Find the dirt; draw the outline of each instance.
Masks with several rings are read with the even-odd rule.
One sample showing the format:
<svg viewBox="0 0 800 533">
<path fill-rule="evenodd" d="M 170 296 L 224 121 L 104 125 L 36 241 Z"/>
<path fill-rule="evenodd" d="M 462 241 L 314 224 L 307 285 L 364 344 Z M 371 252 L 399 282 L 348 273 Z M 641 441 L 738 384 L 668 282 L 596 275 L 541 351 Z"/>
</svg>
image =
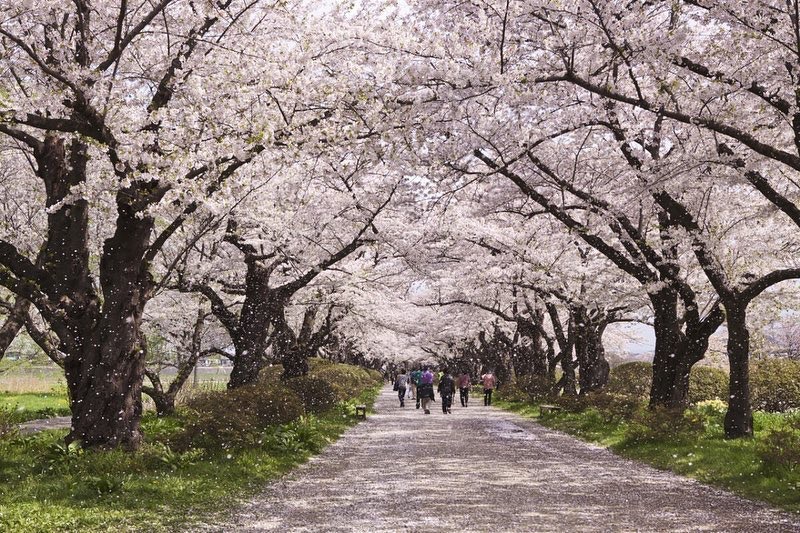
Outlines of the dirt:
<svg viewBox="0 0 800 533">
<path fill-rule="evenodd" d="M 64 417 L 55 417 L 44 419 L 38 419 L 20 424 L 19 428 L 22 435 L 30 435 L 44 430 L 63 429 L 69 429 L 71 425 L 71 417 L 66 416 Z"/>
<path fill-rule="evenodd" d="M 731 531 L 764 532 L 800 531 L 800 516 L 784 513 L 711 487 L 619 457 L 600 447 L 587 444 L 511 413 L 484 406 L 476 398 L 464 409 L 456 401 L 451 415 L 442 414 L 440 404 L 433 404 L 432 414 L 426 416 L 409 401 L 401 410 L 395 395 L 388 387 L 379 398 L 375 413 L 305 465 L 267 488 L 265 492 L 234 512 L 226 523 L 200 528 L 209 531 L 589 531 Z"/>
</svg>

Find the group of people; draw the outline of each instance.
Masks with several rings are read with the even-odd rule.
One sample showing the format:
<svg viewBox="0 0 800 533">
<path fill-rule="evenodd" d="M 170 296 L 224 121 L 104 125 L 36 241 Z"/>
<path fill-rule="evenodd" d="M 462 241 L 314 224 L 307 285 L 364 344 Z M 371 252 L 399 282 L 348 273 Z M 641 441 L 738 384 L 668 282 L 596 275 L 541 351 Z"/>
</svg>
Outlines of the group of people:
<svg viewBox="0 0 800 533">
<path fill-rule="evenodd" d="M 415 400 L 417 409 L 423 408 L 424 414 L 430 414 L 430 402 L 435 401 L 434 382 L 438 380 L 437 390 L 441 398 L 442 413 L 447 414 L 452 414 L 452 403 L 456 388 L 459 390 L 461 406 L 468 407 L 470 390 L 473 384 L 470 374 L 466 371 L 456 378 L 451 375 L 448 368 L 442 368 L 436 377 L 429 366 L 424 366 L 416 368 L 407 374 L 405 368 L 401 369 L 394 381 L 394 390 L 398 392 L 400 407 L 404 407 L 406 398 Z M 482 375 L 480 381 L 483 386 L 485 407 L 491 405 L 492 394 L 497 384 L 496 376 L 489 371 Z"/>
</svg>

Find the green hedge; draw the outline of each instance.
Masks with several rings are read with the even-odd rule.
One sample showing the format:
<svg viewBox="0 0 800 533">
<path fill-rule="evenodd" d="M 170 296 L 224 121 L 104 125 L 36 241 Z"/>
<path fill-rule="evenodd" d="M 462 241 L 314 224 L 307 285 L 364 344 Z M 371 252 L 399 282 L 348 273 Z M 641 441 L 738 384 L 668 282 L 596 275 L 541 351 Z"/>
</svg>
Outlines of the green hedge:
<svg viewBox="0 0 800 533">
<path fill-rule="evenodd" d="M 609 393 L 641 399 L 645 399 L 649 397 L 652 380 L 653 367 L 652 363 L 636 361 L 622 364 L 615 367 L 611 368 L 608 385 L 605 387 L 605 391 Z"/>
<path fill-rule="evenodd" d="M 780 358 L 774 358 L 754 362 L 751 367 L 750 379 L 751 391 L 752 409 L 770 412 L 782 412 L 792 409 L 800 408 L 800 361 Z"/>
<path fill-rule="evenodd" d="M 702 402 L 712 400 L 718 400 L 727 401 L 728 397 L 729 374 L 723 370 L 717 368 L 704 366 L 696 366 L 691 369 L 689 387 L 689 401 L 692 405 Z"/>
</svg>

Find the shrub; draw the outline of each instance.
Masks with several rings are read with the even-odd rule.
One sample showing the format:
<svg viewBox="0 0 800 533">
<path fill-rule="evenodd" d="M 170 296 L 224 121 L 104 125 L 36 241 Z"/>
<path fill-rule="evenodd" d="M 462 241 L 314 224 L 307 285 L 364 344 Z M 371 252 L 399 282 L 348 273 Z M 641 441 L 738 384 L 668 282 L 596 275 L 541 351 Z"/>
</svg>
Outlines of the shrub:
<svg viewBox="0 0 800 533">
<path fill-rule="evenodd" d="M 643 399 L 648 398 L 651 386 L 653 369 L 651 363 L 645 362 L 629 362 L 617 366 L 611 369 L 610 373 L 609 382 L 605 389 L 609 393 L 633 397 Z"/>
<path fill-rule="evenodd" d="M 188 413 L 186 427 L 174 443 L 178 449 L 186 449 L 193 446 L 230 448 L 250 444 L 257 439 L 261 431 L 269 426 L 286 423 L 296 419 L 304 414 L 303 403 L 295 392 L 284 386 L 274 386 L 266 387 L 260 384 L 254 384 L 230 390 L 201 394 L 187 402 Z"/>
<path fill-rule="evenodd" d="M 579 413 L 585 411 L 590 405 L 589 401 L 587 396 L 573 395 L 562 395 L 554 398 L 554 403 L 566 411 L 573 413 Z"/>
<path fill-rule="evenodd" d="M 497 391 L 498 398 L 506 401 L 515 402 L 526 402 L 530 401 L 529 395 L 520 387 L 516 381 L 512 381 L 506 384 L 505 384 L 503 388 Z"/>
<path fill-rule="evenodd" d="M 689 402 L 692 404 L 710 400 L 727 400 L 728 396 L 728 384 L 729 378 L 727 372 L 717 368 L 702 366 L 695 366 L 691 371 L 689 385 Z"/>
<path fill-rule="evenodd" d="M 554 398 L 554 384 L 551 378 L 547 376 L 530 374 L 517 377 L 517 386 L 522 391 L 533 401 L 539 401 Z"/>
<path fill-rule="evenodd" d="M 689 438 L 698 436 L 705 430 L 702 418 L 698 416 L 694 416 L 689 412 L 685 413 L 680 410 L 657 407 L 656 408 L 638 410 L 632 418 L 631 422 L 626 431 L 626 439 L 633 442 L 654 442 L 675 440 L 677 438 Z"/>
<path fill-rule="evenodd" d="M 776 469 L 787 469 L 791 471 L 800 466 L 800 416 L 795 416 L 789 422 L 786 427 L 771 431 L 759 442 L 757 449 L 758 454 L 768 468 Z"/>
<path fill-rule="evenodd" d="M 326 380 L 316 376 L 307 375 L 291 379 L 285 382 L 286 386 L 297 394 L 303 404 L 306 411 L 312 413 L 321 413 L 333 407 L 336 403 L 338 398 L 336 392 L 331 384 Z"/>
<path fill-rule="evenodd" d="M 634 396 L 614 393 L 600 390 L 585 395 L 585 402 L 590 406 L 598 410 L 606 422 L 625 420 L 634 418 L 637 413 L 645 408 L 644 402 L 641 398 Z"/>
<path fill-rule="evenodd" d="M 774 358 L 759 361 L 751 367 L 751 396 L 753 409 L 771 412 L 782 412 L 794 408 L 800 408 L 800 361 L 785 359 Z"/>
<path fill-rule="evenodd" d="M 331 364 L 315 368 L 308 375 L 319 378 L 329 383 L 337 395 L 337 399 L 341 401 L 351 398 L 359 394 L 363 391 L 380 383 L 382 378 L 376 378 L 364 369 L 356 366 L 341 364 Z"/>
</svg>

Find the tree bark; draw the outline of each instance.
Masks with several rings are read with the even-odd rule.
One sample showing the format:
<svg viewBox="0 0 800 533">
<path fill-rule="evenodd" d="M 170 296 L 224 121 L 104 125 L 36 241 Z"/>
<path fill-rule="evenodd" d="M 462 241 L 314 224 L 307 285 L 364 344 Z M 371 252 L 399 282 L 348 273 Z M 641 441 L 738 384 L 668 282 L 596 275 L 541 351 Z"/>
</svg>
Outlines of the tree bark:
<svg viewBox="0 0 800 533">
<path fill-rule="evenodd" d="M 753 422 L 750 401 L 749 374 L 749 332 L 746 322 L 746 304 L 739 305 L 733 302 L 724 302 L 725 307 L 728 331 L 727 352 L 730 366 L 729 385 L 729 398 L 728 409 L 724 421 L 724 429 L 726 437 L 731 438 L 748 437 L 753 435 Z"/>
<path fill-rule="evenodd" d="M 247 271 L 245 281 L 245 298 L 238 322 L 238 332 L 234 340 L 235 355 L 234 364 L 227 387 L 231 389 L 256 382 L 264 361 L 268 335 L 276 314 L 282 312 L 283 302 L 279 300 L 269 286 L 269 281 L 271 269 L 265 268 L 256 261 L 250 259 L 247 263 Z"/>
<path fill-rule="evenodd" d="M 103 290 L 104 300 L 100 317 L 80 351 L 67 351 L 65 366 L 72 404 L 72 428 L 66 438 L 67 442 L 80 441 L 84 447 L 122 447 L 135 450 L 141 442 L 140 418 L 142 410 L 141 391 L 145 368 L 145 357 L 139 345 L 141 318 L 152 282 L 148 273 L 141 271 L 153 228 L 153 219 L 141 213 L 129 204 L 129 197 L 135 197 L 137 191 L 120 191 L 117 202 L 118 213 L 115 234 L 105 242 L 100 265 L 100 283 Z"/>
<path fill-rule="evenodd" d="M 30 302 L 23 298 L 17 296 L 7 318 L 0 329 L 0 361 L 5 356 L 6 352 L 18 334 L 20 330 L 24 325 L 30 308 Z"/>
<path fill-rule="evenodd" d="M 654 311 L 654 321 L 655 343 L 653 366 L 653 374 L 649 405 L 653 407 L 658 406 L 673 407 L 673 393 L 677 372 L 679 340 L 681 333 L 680 323 L 677 312 L 677 305 L 678 297 L 677 292 L 667 287 L 656 293 L 649 294 Z"/>
</svg>

